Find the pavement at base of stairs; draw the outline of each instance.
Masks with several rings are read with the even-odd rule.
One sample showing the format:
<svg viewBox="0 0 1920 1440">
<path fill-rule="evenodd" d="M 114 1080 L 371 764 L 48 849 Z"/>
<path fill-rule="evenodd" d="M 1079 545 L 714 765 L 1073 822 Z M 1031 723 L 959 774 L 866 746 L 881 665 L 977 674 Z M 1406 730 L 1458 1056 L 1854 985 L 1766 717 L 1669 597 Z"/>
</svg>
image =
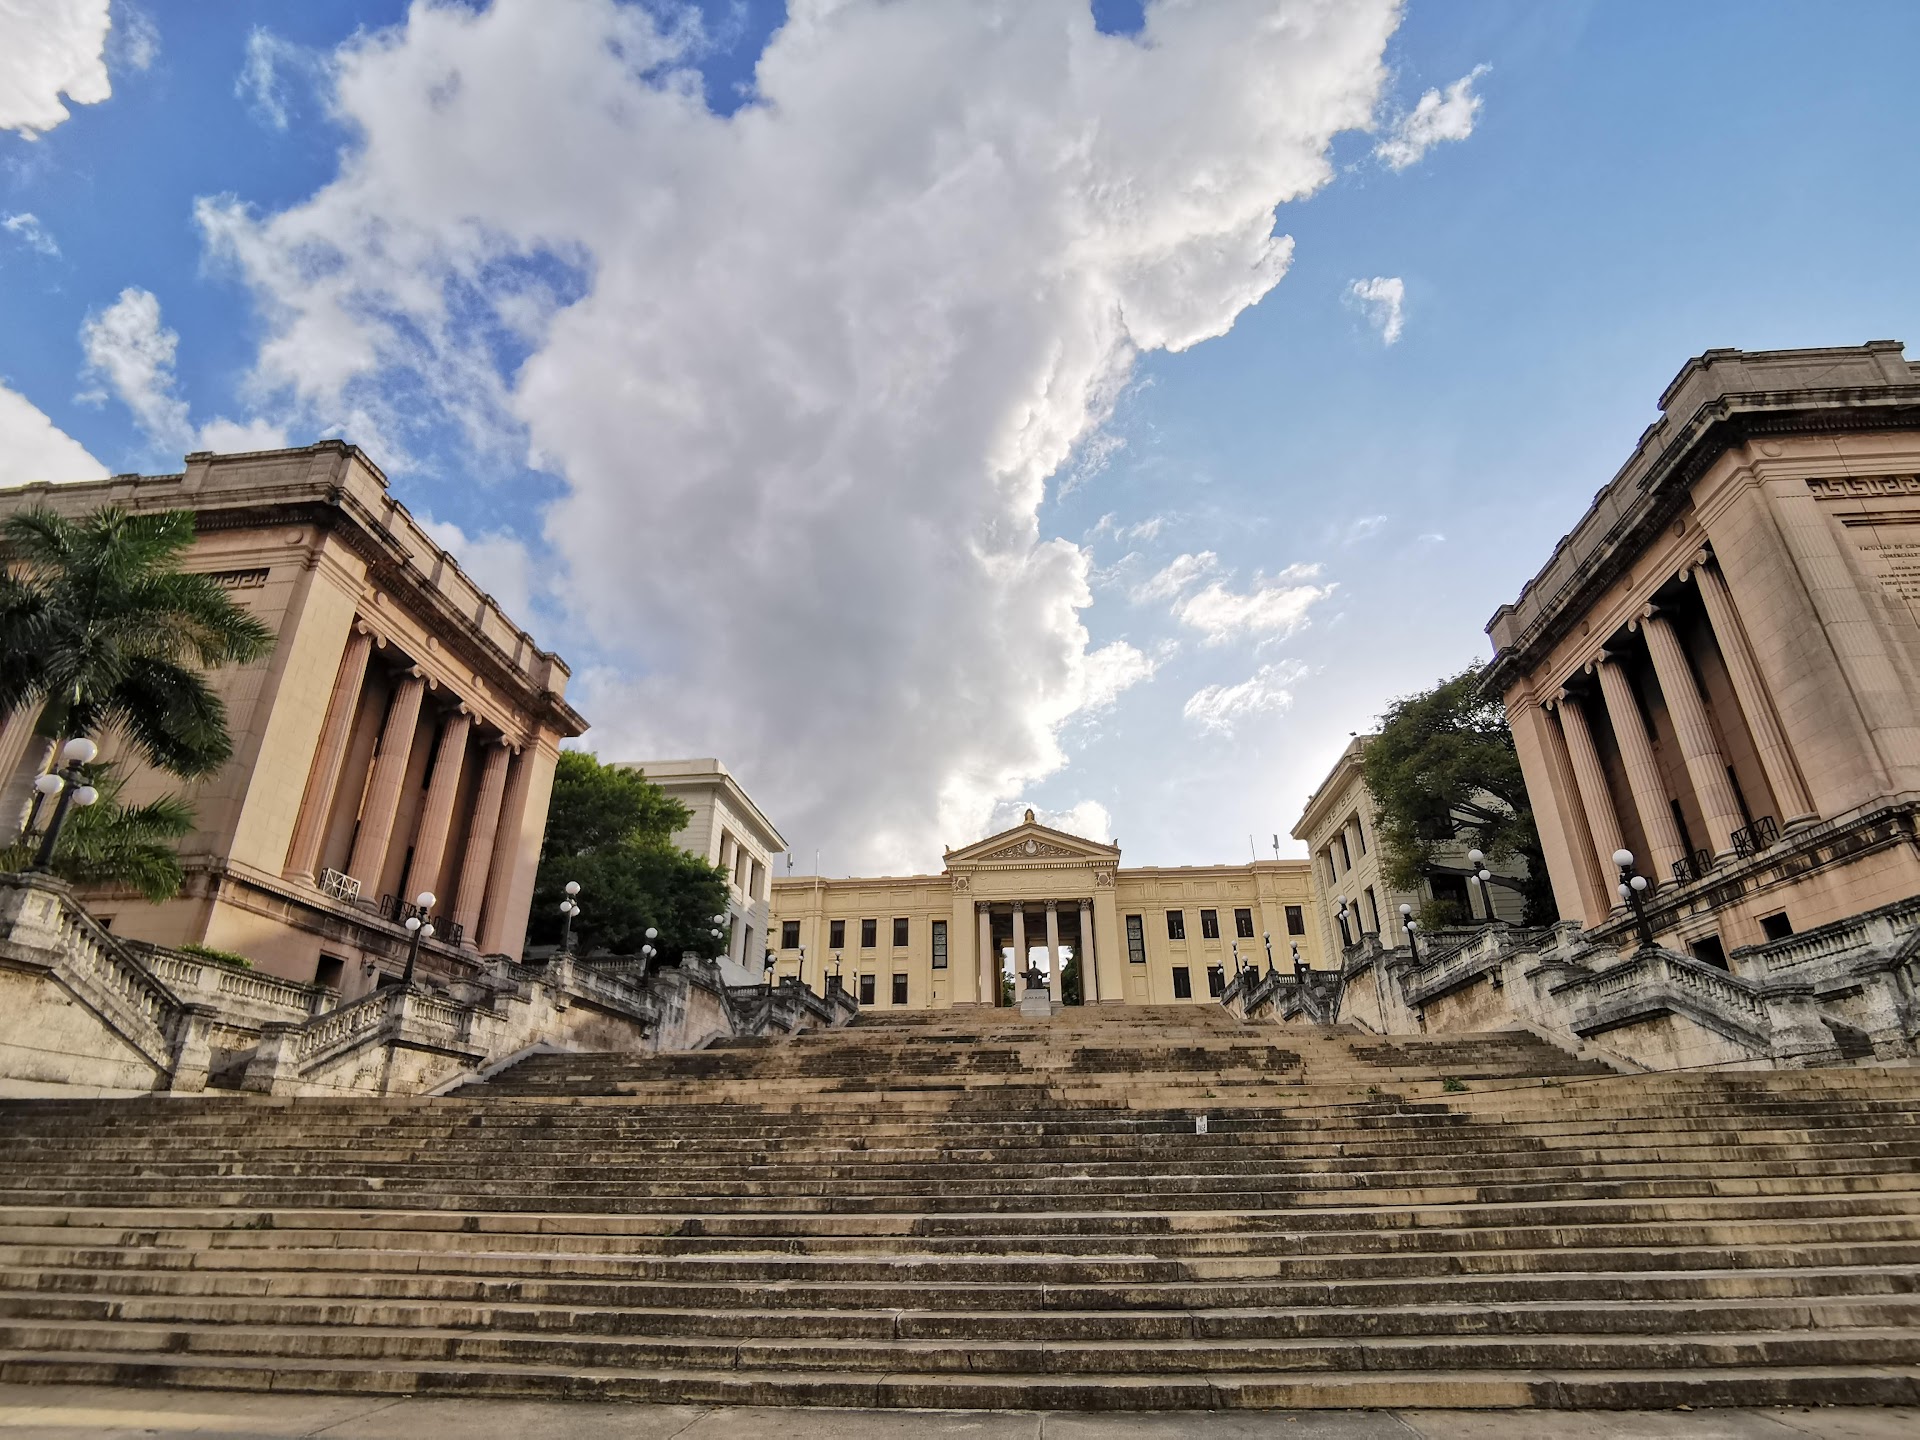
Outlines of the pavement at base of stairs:
<svg viewBox="0 0 1920 1440">
<path fill-rule="evenodd" d="M 191 1436 L 224 1440 L 620 1440 L 944 1440 L 1274 1440 L 1586 1440 L 1911 1440 L 1920 1434 L 1920 1408 L 1849 1408 L 1635 1412 L 1571 1411 L 1357 1411 L 1171 1412 L 1104 1415 L 1024 1411 L 868 1411 L 304 1395 L 66 1386 L 0 1385 L 0 1440 L 184 1440 Z"/>
</svg>

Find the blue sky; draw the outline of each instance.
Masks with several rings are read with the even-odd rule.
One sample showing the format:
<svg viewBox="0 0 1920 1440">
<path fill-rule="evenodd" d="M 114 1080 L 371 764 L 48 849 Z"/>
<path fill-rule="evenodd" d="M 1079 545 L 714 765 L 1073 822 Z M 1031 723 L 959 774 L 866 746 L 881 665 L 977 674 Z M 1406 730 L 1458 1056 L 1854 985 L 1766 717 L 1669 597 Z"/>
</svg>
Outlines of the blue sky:
<svg viewBox="0 0 1920 1440">
<path fill-rule="evenodd" d="M 1206 20 L 1101 3 L 1097 38 L 1081 5 L 1023 5 L 1009 36 L 962 34 L 946 6 L 866 7 L 787 26 L 781 5 L 710 5 L 701 17 L 555 0 L 537 33 L 521 7 L 204 0 L 115 8 L 103 59 L 112 91 L 34 137 L 0 128 L 0 226 L 0 304 L 0 381 L 109 470 L 168 470 L 217 418 L 296 442 L 346 432 L 388 465 L 397 490 L 574 670 L 604 754 L 718 753 L 827 871 L 922 868 L 1024 804 L 1118 835 L 1131 862 L 1228 860 L 1285 832 L 1335 753 L 1389 701 L 1485 655 L 1486 617 L 1515 593 L 1630 450 L 1673 371 L 1698 351 L 1920 338 L 1913 246 L 1920 197 L 1908 110 L 1920 15 L 1911 5 L 1418 3 L 1315 43 L 1259 50 L 1263 4 L 1221 3 Z M 1441 103 L 1466 79 L 1465 135 L 1435 141 L 1399 170 L 1379 153 L 1430 90 Z M 1268 266 L 1244 220 L 1273 205 L 1293 253 L 1277 282 L 1205 263 L 1222 235 Z M 1112 81 L 1064 101 L 1052 51 L 1069 31 Z M 1025 153 L 1079 127 L 1108 145 L 1094 167 Z M 1350 290 L 1366 281 L 1399 281 L 1398 335 Z M 172 333 L 171 375 L 140 368 Z"/>
</svg>

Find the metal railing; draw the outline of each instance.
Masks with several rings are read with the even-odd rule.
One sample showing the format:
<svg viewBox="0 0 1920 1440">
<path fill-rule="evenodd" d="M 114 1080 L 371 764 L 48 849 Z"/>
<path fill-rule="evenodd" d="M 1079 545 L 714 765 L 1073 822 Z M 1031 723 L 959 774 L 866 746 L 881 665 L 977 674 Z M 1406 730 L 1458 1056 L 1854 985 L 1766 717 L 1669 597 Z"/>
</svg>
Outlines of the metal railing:
<svg viewBox="0 0 1920 1440">
<path fill-rule="evenodd" d="M 322 893 L 332 898 L 350 903 L 358 900 L 361 885 L 359 880 L 334 869 L 326 868 L 321 871 L 318 886 Z"/>
<path fill-rule="evenodd" d="M 1746 858 L 1758 853 L 1779 839 L 1779 831 L 1775 818 L 1769 815 L 1757 818 L 1749 825 L 1733 832 L 1732 841 L 1735 856 Z"/>
<path fill-rule="evenodd" d="M 1674 881 L 1679 884 L 1687 884 L 1704 877 L 1713 866 L 1713 858 L 1710 851 L 1701 849 L 1673 863 L 1671 868 Z"/>
<path fill-rule="evenodd" d="M 431 918 L 426 910 L 415 903 L 390 893 L 381 896 L 377 912 L 380 918 L 399 924 L 416 915 L 424 919 Z M 459 922 L 442 917 L 433 920 L 435 937 L 446 944 L 458 946 L 463 938 L 463 927 Z"/>
</svg>

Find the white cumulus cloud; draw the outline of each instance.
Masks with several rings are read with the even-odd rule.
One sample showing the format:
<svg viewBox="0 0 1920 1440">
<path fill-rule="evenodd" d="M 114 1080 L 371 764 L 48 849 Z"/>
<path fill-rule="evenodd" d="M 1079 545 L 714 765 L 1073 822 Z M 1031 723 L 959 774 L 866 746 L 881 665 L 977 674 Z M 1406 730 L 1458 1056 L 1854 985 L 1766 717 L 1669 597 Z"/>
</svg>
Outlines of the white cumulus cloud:
<svg viewBox="0 0 1920 1440">
<path fill-rule="evenodd" d="M 1346 293 L 1348 300 L 1362 311 L 1371 325 L 1379 332 L 1385 345 L 1391 346 L 1399 339 L 1403 331 L 1404 283 L 1400 277 L 1375 277 L 1365 280 L 1354 280 L 1349 285 Z"/>
<path fill-rule="evenodd" d="M 421 516 L 421 527 L 456 559 L 469 578 L 490 594 L 509 616 L 524 627 L 532 627 L 531 609 L 534 592 L 535 561 L 523 541 L 503 531 L 470 536 L 460 526 Z"/>
<path fill-rule="evenodd" d="M 1110 811 L 1098 800 L 1082 799 L 1064 809 L 1050 809 L 1018 799 L 999 802 L 988 821 L 989 834 L 1009 829 L 1023 823 L 1026 809 L 1033 809 L 1036 823 L 1061 832 L 1100 843 L 1111 843 L 1113 826 Z M 1044 942 L 1043 916 L 1040 924 L 1031 932 L 1038 937 L 1037 944 Z"/>
<path fill-rule="evenodd" d="M 200 427 L 195 443 L 196 449 L 224 453 L 236 453 L 283 448 L 289 444 L 287 433 L 282 426 L 258 418 L 245 422 L 237 422 L 217 417 Z"/>
<path fill-rule="evenodd" d="M 30 212 L 7 214 L 0 222 L 0 227 L 20 243 L 44 256 L 55 257 L 60 253 L 56 240 L 44 227 L 35 215 Z"/>
<path fill-rule="evenodd" d="M 1293 699 L 1292 686 L 1307 674 L 1307 667 L 1301 662 L 1288 660 L 1263 665 L 1245 681 L 1232 685 L 1209 685 L 1191 695 L 1183 707 L 1183 716 L 1204 733 L 1232 736 L 1242 724 L 1258 716 L 1278 714 L 1290 707 Z"/>
<path fill-rule="evenodd" d="M 1204 643 L 1212 647 L 1248 635 L 1282 639 L 1305 624 L 1310 607 L 1333 593 L 1333 584 L 1315 584 L 1322 568 L 1317 565 L 1295 565 L 1270 580 L 1257 579 L 1251 589 L 1236 593 L 1220 580 L 1212 581 L 1178 601 L 1172 609 L 1176 620 L 1202 633 Z"/>
<path fill-rule="evenodd" d="M 0 0 L 0 127 L 33 139 L 71 117 L 66 103 L 91 104 L 109 99 L 111 88 L 104 52 L 111 23 L 108 0 Z"/>
<path fill-rule="evenodd" d="M 60 482 L 105 478 L 108 469 L 23 396 L 0 383 L 0 486 L 11 486 L 41 481 Z"/>
<path fill-rule="evenodd" d="M 268 331 L 254 377 L 322 428 L 404 437 L 452 419 L 481 446 L 520 445 L 566 485 L 545 530 L 560 593 L 606 661 L 575 687 L 602 755 L 721 754 L 802 849 L 820 846 L 855 870 L 899 870 L 980 835 L 999 805 L 1065 764 L 1061 727 L 1142 670 L 1132 654 L 1089 649 L 1087 554 L 1037 525 L 1044 489 L 1109 414 L 1137 356 L 1218 337 L 1280 280 L 1292 256 L 1276 208 L 1327 183 L 1331 137 L 1370 124 L 1399 7 L 1388 0 L 1218 0 L 1150 5 L 1137 38 L 1098 34 L 1084 0 L 796 0 L 757 65 L 754 103 L 719 117 L 685 66 L 686 29 L 664 32 L 644 6 L 499 0 L 490 6 L 415 5 L 404 26 L 359 38 L 332 58 L 338 115 L 362 138 L 333 181 L 301 205 L 260 215 L 239 196 L 208 199 L 199 213 L 211 249 L 252 283 Z M 502 333 L 529 353 L 510 378 L 493 356 Z"/>
<path fill-rule="evenodd" d="M 1182 553 L 1149 578 L 1133 588 L 1130 594 L 1135 604 L 1174 598 L 1205 577 L 1218 571 L 1220 567 L 1217 555 L 1210 550 L 1197 553 Z"/>
<path fill-rule="evenodd" d="M 1483 64 L 1444 89 L 1429 89 L 1420 98 L 1413 110 L 1398 118 L 1373 153 L 1393 170 L 1403 170 L 1418 162 L 1437 143 L 1464 140 L 1471 135 L 1484 100 L 1473 92 L 1473 84 L 1490 68 Z"/>
</svg>

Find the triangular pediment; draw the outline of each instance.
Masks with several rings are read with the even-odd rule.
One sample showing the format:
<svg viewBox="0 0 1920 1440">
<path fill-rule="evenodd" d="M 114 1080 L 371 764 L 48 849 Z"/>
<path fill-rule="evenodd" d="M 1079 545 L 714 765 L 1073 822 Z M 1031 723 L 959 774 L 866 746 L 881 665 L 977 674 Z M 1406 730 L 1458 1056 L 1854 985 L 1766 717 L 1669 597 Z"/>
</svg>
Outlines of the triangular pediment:
<svg viewBox="0 0 1920 1440">
<path fill-rule="evenodd" d="M 1109 865 L 1117 863 L 1120 853 L 1117 847 L 1062 832 L 1037 823 L 1028 810 L 1026 820 L 1019 825 L 946 854 L 947 867 L 980 863 L 1097 862 Z"/>
</svg>

